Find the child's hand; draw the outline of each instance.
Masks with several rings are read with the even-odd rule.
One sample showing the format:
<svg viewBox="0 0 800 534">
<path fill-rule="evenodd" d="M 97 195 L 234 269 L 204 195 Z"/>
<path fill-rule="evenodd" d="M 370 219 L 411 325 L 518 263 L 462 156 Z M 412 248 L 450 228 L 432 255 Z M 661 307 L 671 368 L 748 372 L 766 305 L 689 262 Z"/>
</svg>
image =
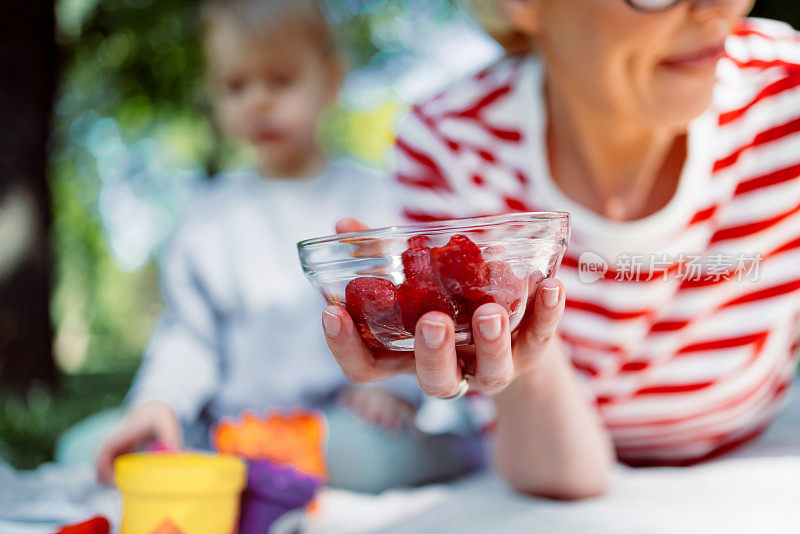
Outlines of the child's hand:
<svg viewBox="0 0 800 534">
<path fill-rule="evenodd" d="M 96 460 L 97 478 L 100 483 L 109 484 L 113 483 L 114 477 L 114 460 L 119 456 L 136 450 L 143 445 L 150 441 L 157 441 L 161 445 L 169 449 L 179 449 L 181 442 L 181 431 L 177 418 L 170 406 L 160 401 L 150 401 L 133 410 L 126 415 L 121 427 L 106 439 L 100 447 Z"/>
<path fill-rule="evenodd" d="M 403 429 L 408 428 L 412 423 L 416 410 L 410 403 L 379 387 L 364 386 L 366 387 L 349 388 L 343 392 L 340 398 L 341 403 L 367 422 L 379 427 L 387 432 L 396 433 Z"/>
</svg>

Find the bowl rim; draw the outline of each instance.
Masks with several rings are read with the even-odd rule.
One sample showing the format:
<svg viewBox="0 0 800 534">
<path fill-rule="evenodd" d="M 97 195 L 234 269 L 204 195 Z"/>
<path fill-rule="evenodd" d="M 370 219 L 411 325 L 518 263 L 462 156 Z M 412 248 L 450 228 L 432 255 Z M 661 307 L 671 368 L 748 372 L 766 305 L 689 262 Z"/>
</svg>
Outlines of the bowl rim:
<svg viewBox="0 0 800 534">
<path fill-rule="evenodd" d="M 511 222 L 557 221 L 567 223 L 565 235 L 569 235 L 569 229 L 570 213 L 562 211 L 535 211 L 533 212 L 519 212 L 497 215 L 490 215 L 398 225 L 318 237 L 303 240 L 297 243 L 298 250 L 314 246 L 328 244 L 348 240 L 383 238 L 402 234 L 407 232 L 416 233 L 422 233 L 436 231 L 446 231 L 476 229 L 494 226 Z"/>
</svg>

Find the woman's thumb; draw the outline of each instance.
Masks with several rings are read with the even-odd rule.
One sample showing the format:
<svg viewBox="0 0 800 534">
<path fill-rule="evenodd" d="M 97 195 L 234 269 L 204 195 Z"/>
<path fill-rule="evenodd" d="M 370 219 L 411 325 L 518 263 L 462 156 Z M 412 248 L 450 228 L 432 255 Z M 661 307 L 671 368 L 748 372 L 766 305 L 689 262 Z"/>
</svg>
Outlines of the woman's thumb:
<svg viewBox="0 0 800 534">
<path fill-rule="evenodd" d="M 370 228 L 366 225 L 354 218 L 349 217 L 345 217 L 336 222 L 335 228 L 337 234 L 353 232 L 360 231 L 369 230 Z"/>
</svg>

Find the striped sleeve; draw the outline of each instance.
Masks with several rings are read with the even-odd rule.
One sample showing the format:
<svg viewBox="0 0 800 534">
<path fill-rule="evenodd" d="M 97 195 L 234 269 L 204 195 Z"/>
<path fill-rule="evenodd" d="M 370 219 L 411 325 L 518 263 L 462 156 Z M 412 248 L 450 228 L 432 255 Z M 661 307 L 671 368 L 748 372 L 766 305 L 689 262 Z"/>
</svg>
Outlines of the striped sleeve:
<svg viewBox="0 0 800 534">
<path fill-rule="evenodd" d="M 522 63 L 515 58 L 505 58 L 486 69 L 459 81 L 437 95 L 413 107 L 400 126 L 397 138 L 394 161 L 394 177 L 403 195 L 405 219 L 417 222 L 503 213 L 509 211 L 532 211 L 519 195 L 520 190 L 527 184 L 527 175 L 518 165 L 504 160 L 500 155 L 510 148 L 520 148 L 523 144 L 523 134 L 516 123 L 519 112 L 515 99 Z"/>
<path fill-rule="evenodd" d="M 393 176 L 400 193 L 401 215 L 408 222 L 425 222 L 463 217 L 463 210 L 458 209 L 459 204 L 452 173 L 457 164 L 442 145 L 442 141 L 436 137 L 431 129 L 421 118 L 420 108 L 416 105 L 402 121 L 398 130 L 392 162 Z"/>
<path fill-rule="evenodd" d="M 800 35 L 789 24 L 772 20 L 750 18 L 742 21 L 734 34 L 735 39 L 726 44 L 730 57 L 736 61 L 738 67 L 747 69 L 796 68 L 800 65 Z"/>
</svg>

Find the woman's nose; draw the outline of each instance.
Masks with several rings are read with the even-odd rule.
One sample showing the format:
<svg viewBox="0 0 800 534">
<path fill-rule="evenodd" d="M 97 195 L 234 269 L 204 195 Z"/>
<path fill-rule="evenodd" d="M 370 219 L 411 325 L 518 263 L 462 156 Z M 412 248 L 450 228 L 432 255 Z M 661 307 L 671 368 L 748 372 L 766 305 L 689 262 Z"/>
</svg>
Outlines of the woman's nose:
<svg viewBox="0 0 800 534">
<path fill-rule="evenodd" d="M 735 19 L 745 14 L 746 8 L 752 4 L 752 0 L 692 0 L 692 6 L 691 7 L 693 16 L 697 22 L 718 24 L 720 33 L 727 34 L 731 29 L 731 25 Z"/>
<path fill-rule="evenodd" d="M 692 0 L 695 8 L 699 10 L 706 9 L 730 10 L 739 8 L 750 0 Z"/>
</svg>

